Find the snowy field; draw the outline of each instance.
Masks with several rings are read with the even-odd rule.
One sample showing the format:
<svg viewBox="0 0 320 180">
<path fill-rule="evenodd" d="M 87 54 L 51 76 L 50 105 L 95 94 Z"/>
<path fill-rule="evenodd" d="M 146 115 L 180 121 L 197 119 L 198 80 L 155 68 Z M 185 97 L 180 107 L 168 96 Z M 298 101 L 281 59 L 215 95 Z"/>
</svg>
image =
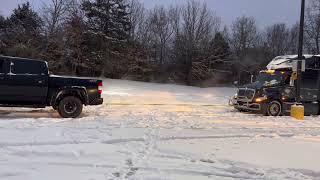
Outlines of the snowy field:
<svg viewBox="0 0 320 180">
<path fill-rule="evenodd" d="M 112 80 L 106 80 L 104 84 L 105 88 L 104 94 L 105 104 L 99 107 L 86 107 L 83 116 L 78 119 L 60 119 L 57 113 L 50 109 L 38 110 L 15 108 L 0 108 L 0 179 L 17 180 L 105 180 L 119 179 L 146 180 L 175 180 L 240 179 L 265 179 L 269 180 L 286 179 L 290 180 L 313 179 L 320 179 L 320 122 L 320 118 L 314 117 L 307 117 L 305 121 L 300 122 L 288 117 L 264 117 L 257 115 L 240 113 L 227 106 L 228 98 L 235 93 L 235 89 L 229 88 L 209 88 L 203 89 L 191 87 Z"/>
</svg>

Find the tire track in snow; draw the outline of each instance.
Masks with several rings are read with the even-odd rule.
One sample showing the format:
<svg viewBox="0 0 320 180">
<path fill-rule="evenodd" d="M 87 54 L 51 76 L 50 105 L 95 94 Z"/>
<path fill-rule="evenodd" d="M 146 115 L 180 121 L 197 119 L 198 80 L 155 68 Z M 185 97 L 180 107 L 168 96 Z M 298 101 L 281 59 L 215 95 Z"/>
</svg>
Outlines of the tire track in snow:
<svg viewBox="0 0 320 180">
<path fill-rule="evenodd" d="M 148 118 L 147 116 L 146 130 L 145 130 L 143 138 L 138 138 L 136 139 L 139 144 L 141 144 L 140 149 L 139 148 L 137 152 L 132 151 L 128 151 L 128 153 L 132 155 L 125 161 L 125 165 L 120 169 L 117 170 L 117 172 L 111 174 L 115 177 L 113 178 L 122 179 L 129 179 L 135 177 L 136 174 L 138 170 L 139 172 L 139 168 L 135 167 L 135 164 L 143 163 L 145 165 L 143 166 L 148 166 L 148 162 L 150 157 L 152 157 L 157 148 L 157 142 L 159 138 L 159 128 L 161 127 L 157 127 L 157 123 L 156 116 L 154 112 L 151 112 L 150 116 Z M 111 142 L 105 142 L 104 143 L 108 144 Z M 126 148 L 130 150 L 130 147 Z"/>
<path fill-rule="evenodd" d="M 182 104 L 172 104 L 156 103 L 147 103 L 143 104 L 133 103 L 108 103 L 105 105 L 110 106 L 176 106 L 197 107 L 218 107 L 225 108 L 229 108 L 232 106 L 220 104 Z"/>
<path fill-rule="evenodd" d="M 96 141 L 66 141 L 46 142 L 31 142 L 33 143 L 25 142 L 10 143 L 8 142 L 0 142 L 0 148 L 8 147 L 12 147 L 33 146 L 49 146 L 66 145 L 70 145 L 91 144 L 95 144 L 99 143 L 104 144 L 117 144 L 133 142 L 145 142 L 146 138 L 129 138 L 125 139 L 114 139 L 103 141 L 98 142 Z M 210 139 L 220 139 L 241 138 L 253 138 L 257 136 L 255 135 L 215 135 L 211 136 L 185 136 L 177 137 L 179 136 L 163 137 L 159 137 L 159 141 L 183 140 Z M 265 137 L 269 137 L 266 134 Z"/>
<path fill-rule="evenodd" d="M 143 167 L 141 167 L 143 166 L 132 166 L 130 169 L 138 170 L 146 172 L 158 172 L 160 171 L 168 175 L 169 174 L 183 175 L 194 176 L 220 177 L 225 178 L 246 179 L 265 179 L 263 173 L 259 173 L 241 168 L 236 169 L 234 168 L 228 169 L 224 169 L 216 167 L 211 167 L 211 171 L 185 170 L 187 169 L 172 168 L 168 169 L 168 168 Z M 49 162 L 48 165 L 55 166 L 75 167 L 81 168 L 85 167 L 90 168 L 102 168 L 113 169 L 117 167 L 116 165 L 97 164 L 81 163 L 65 163 L 53 162 Z M 121 179 L 127 179 L 134 178 L 131 176 L 127 176 L 129 174 L 124 174 L 125 176 L 122 176 L 122 174 L 116 173 L 114 173 L 114 178 Z M 237 173 L 241 171 L 242 173 Z"/>
</svg>

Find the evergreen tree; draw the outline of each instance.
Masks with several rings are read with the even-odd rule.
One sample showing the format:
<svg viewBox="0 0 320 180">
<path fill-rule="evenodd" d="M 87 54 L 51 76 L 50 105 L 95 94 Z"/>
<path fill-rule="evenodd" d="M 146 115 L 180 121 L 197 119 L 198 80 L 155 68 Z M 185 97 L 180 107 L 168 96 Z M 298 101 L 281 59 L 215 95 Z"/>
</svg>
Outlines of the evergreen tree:
<svg viewBox="0 0 320 180">
<path fill-rule="evenodd" d="M 130 17 L 130 13 L 128 12 L 129 6 L 125 1 L 126 0 L 115 0 L 115 4 L 113 12 L 114 16 L 115 24 L 115 34 L 117 39 L 119 40 L 123 40 L 127 41 L 129 39 L 131 27 Z"/>
<path fill-rule="evenodd" d="M 0 16 L 0 28 L 1 30 L 5 28 L 6 19 L 1 15 Z"/>
<path fill-rule="evenodd" d="M 230 47 L 228 42 L 225 38 L 224 36 L 221 32 L 217 32 L 211 44 L 211 48 L 215 57 L 213 60 L 213 61 L 218 62 L 224 62 L 228 60 L 229 59 L 228 57 L 230 54 Z"/>
<path fill-rule="evenodd" d="M 0 54 L 3 54 L 6 47 L 5 42 L 5 36 L 6 38 L 5 34 L 6 24 L 6 19 L 4 17 L 0 15 Z"/>
<path fill-rule="evenodd" d="M 233 63 L 231 56 L 231 52 L 230 47 L 225 35 L 223 33 L 219 32 L 215 34 L 215 36 L 212 43 L 211 44 L 212 57 L 209 64 L 210 68 L 211 71 L 214 72 L 215 83 L 228 83 L 232 82 L 232 79 L 228 79 L 224 77 L 227 75 L 230 76 L 231 70 L 231 66 Z M 222 76 L 223 78 L 220 77 Z"/>
<path fill-rule="evenodd" d="M 42 37 L 41 36 L 41 29 L 42 23 L 41 19 L 35 11 L 30 6 L 29 2 L 23 4 L 18 6 L 18 8 L 13 10 L 13 14 L 7 19 L 8 26 L 6 29 L 7 40 L 6 44 L 8 44 L 8 49 L 6 50 L 6 54 L 14 56 L 18 56 L 35 58 L 39 58 L 40 54 L 41 46 L 40 47 Z"/>
<path fill-rule="evenodd" d="M 83 9 L 85 12 L 88 19 L 87 23 L 89 24 L 90 30 L 89 32 L 93 34 L 94 35 L 99 35 L 108 40 L 113 36 L 113 32 L 112 32 L 115 28 L 114 21 L 113 23 L 112 17 L 112 13 L 114 4 L 114 0 L 94 0 L 96 1 L 85 0 L 82 5 Z"/>
<path fill-rule="evenodd" d="M 229 66 L 226 66 L 226 63 L 230 63 L 230 49 L 229 44 L 222 33 L 221 32 L 217 32 L 214 37 L 210 43 L 210 44 L 201 55 L 201 58 L 200 58 L 192 64 L 192 72 L 193 80 L 202 81 L 210 78 L 214 78 L 215 74 L 223 73 L 227 73 L 229 69 Z"/>
<path fill-rule="evenodd" d="M 87 35 L 83 32 L 85 32 L 87 28 L 84 21 L 82 16 L 79 14 L 74 13 L 66 23 L 65 29 L 66 35 L 66 48 L 68 52 L 67 54 L 66 63 L 70 68 L 71 66 L 71 71 L 73 75 L 94 76 L 96 76 L 95 69 L 100 66 L 99 65 L 95 63 L 94 59 L 89 60 L 90 57 L 87 55 L 91 53 L 89 51 L 88 44 L 89 40 Z"/>
<path fill-rule="evenodd" d="M 130 27 L 130 23 L 128 11 L 127 9 L 128 7 L 124 0 L 95 0 L 93 1 L 87 0 L 83 2 L 82 6 L 87 18 L 87 25 L 90 29 L 86 33 L 92 38 L 89 44 L 89 48 L 92 49 L 91 54 L 92 59 L 96 59 L 103 65 L 101 71 L 101 75 L 105 75 L 109 77 L 118 78 L 127 71 L 126 63 L 122 62 L 125 58 L 123 54 L 124 54 L 126 43 L 129 37 Z"/>
</svg>

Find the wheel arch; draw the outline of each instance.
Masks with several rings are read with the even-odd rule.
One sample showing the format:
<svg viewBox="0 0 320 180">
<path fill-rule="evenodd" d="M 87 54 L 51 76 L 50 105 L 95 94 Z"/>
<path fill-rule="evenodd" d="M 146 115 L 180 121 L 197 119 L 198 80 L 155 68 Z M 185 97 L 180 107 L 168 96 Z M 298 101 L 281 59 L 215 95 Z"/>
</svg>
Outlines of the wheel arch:
<svg viewBox="0 0 320 180">
<path fill-rule="evenodd" d="M 79 98 L 84 105 L 88 105 L 89 104 L 89 100 L 87 91 L 85 87 L 76 86 L 78 87 L 72 86 L 74 87 L 64 87 L 56 90 L 55 95 L 52 97 L 51 102 L 51 106 L 57 106 L 62 99 L 69 96 L 73 96 Z"/>
</svg>

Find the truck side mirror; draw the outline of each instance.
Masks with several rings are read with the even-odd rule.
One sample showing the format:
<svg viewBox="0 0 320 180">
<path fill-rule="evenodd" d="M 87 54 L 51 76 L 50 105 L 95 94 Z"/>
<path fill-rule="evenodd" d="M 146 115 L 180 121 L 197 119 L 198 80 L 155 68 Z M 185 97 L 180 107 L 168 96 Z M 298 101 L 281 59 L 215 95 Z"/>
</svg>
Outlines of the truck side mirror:
<svg viewBox="0 0 320 180">
<path fill-rule="evenodd" d="M 251 83 L 255 82 L 254 81 L 255 76 L 253 75 L 251 75 Z"/>
<path fill-rule="evenodd" d="M 295 86 L 295 82 L 297 79 L 297 74 L 298 73 L 294 72 L 291 74 L 290 81 L 290 86 L 293 87 Z"/>
<path fill-rule="evenodd" d="M 237 86 L 238 86 L 239 82 L 238 81 L 234 81 L 234 85 Z"/>
<path fill-rule="evenodd" d="M 294 80 L 295 82 L 294 78 L 291 77 L 290 80 L 290 87 L 294 87 Z"/>
</svg>

